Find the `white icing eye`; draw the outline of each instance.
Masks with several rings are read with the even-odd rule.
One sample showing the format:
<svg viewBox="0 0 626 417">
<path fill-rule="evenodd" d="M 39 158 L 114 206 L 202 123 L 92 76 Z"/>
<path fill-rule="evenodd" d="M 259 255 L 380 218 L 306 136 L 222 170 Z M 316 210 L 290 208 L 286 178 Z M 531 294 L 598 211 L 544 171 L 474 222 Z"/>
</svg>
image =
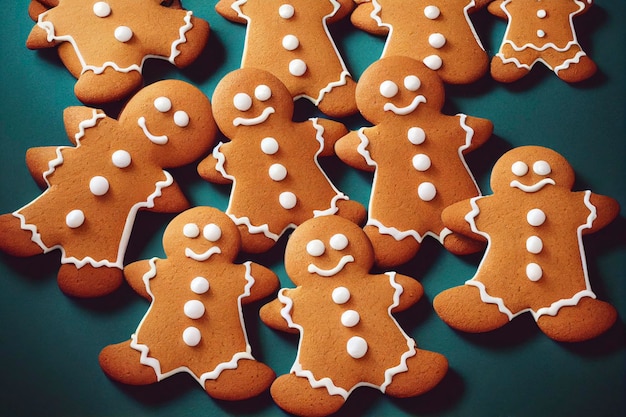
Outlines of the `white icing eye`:
<svg viewBox="0 0 626 417">
<path fill-rule="evenodd" d="M 261 142 L 261 149 L 264 154 L 269 155 L 273 155 L 277 153 L 279 149 L 279 145 L 276 139 L 271 137 L 266 137 L 268 138 L 264 138 Z"/>
<path fill-rule="evenodd" d="M 351 296 L 350 291 L 345 287 L 338 287 L 333 290 L 332 295 L 332 299 L 334 303 L 340 305 L 344 304 L 349 301 L 349 300 Z"/>
<path fill-rule="evenodd" d="M 330 242 L 329 242 L 331 247 L 335 250 L 339 251 L 343 250 L 348 246 L 349 242 L 348 238 L 343 234 L 336 234 L 331 237 Z"/>
<path fill-rule="evenodd" d="M 96 196 L 103 196 L 108 192 L 109 188 L 109 182 L 105 177 L 101 176 L 94 176 L 90 181 L 89 186 L 91 193 Z"/>
<path fill-rule="evenodd" d="M 79 227 L 83 224 L 85 220 L 85 216 L 83 211 L 76 209 L 78 210 L 73 210 L 69 212 L 66 216 L 66 225 L 70 228 L 74 229 Z"/>
<path fill-rule="evenodd" d="M 306 249 L 307 253 L 311 256 L 316 257 L 322 256 L 325 252 L 325 246 L 324 244 L 321 240 L 317 239 L 311 241 L 307 244 Z"/>
<path fill-rule="evenodd" d="M 111 9 L 109 4 L 103 1 L 98 1 L 100 2 L 96 2 L 93 6 L 93 11 L 96 16 L 102 18 L 108 17 L 111 13 Z"/>
<path fill-rule="evenodd" d="M 185 344 L 191 347 L 195 347 L 200 343 L 201 339 L 201 334 L 199 329 L 195 327 L 187 327 L 183 332 L 182 338 Z"/>
<path fill-rule="evenodd" d="M 195 238 L 199 236 L 200 232 L 199 228 L 196 224 L 192 223 L 189 223 L 184 225 L 183 230 L 183 235 L 188 238 Z"/>
<path fill-rule="evenodd" d="M 293 6 L 288 4 L 284 4 L 279 7 L 279 16 L 284 19 L 289 19 L 293 17 L 295 13 L 295 10 Z"/>
<path fill-rule="evenodd" d="M 548 175 L 551 173 L 551 167 L 548 162 L 544 161 L 538 161 L 533 164 L 533 171 L 535 174 L 543 176 Z"/>
<path fill-rule="evenodd" d="M 132 31 L 129 27 L 125 26 L 120 26 L 115 29 L 114 34 L 115 39 L 119 41 L 120 42 L 125 43 L 131 40 L 133 36 L 133 32 Z"/>
<path fill-rule="evenodd" d="M 529 169 L 527 164 L 521 161 L 517 161 L 512 165 L 511 170 L 513 174 L 519 177 L 525 176 L 528 172 Z"/>
<path fill-rule="evenodd" d="M 269 86 L 265 85 L 260 85 L 255 88 L 255 97 L 259 100 L 264 102 L 265 101 L 269 100 L 272 96 L 272 92 Z"/>
<path fill-rule="evenodd" d="M 412 144 L 417 145 L 424 143 L 426 136 L 425 131 L 421 128 L 417 127 L 413 127 L 408 130 L 408 139 Z"/>
<path fill-rule="evenodd" d="M 118 168 L 126 168 L 131 165 L 132 159 L 130 153 L 124 150 L 116 150 L 112 155 L 112 163 Z"/>
<path fill-rule="evenodd" d="M 437 19 L 440 15 L 440 9 L 436 6 L 429 5 L 431 6 L 427 6 L 424 10 L 424 14 L 428 19 L 432 20 Z"/>
<path fill-rule="evenodd" d="M 244 93 L 239 93 L 234 96 L 233 103 L 235 108 L 240 111 L 244 112 L 249 110 L 252 106 L 252 100 L 250 96 L 248 94 Z"/>
<path fill-rule="evenodd" d="M 166 97 L 158 97 L 154 102 L 154 106 L 159 112 L 164 113 L 170 111 L 172 107 L 172 104 L 170 99 Z"/>
<path fill-rule="evenodd" d="M 196 277 L 191 281 L 190 286 L 191 291 L 195 293 L 200 295 L 205 293 L 208 292 L 210 285 L 207 279 L 203 277 Z"/>
<path fill-rule="evenodd" d="M 412 91 L 416 91 L 420 88 L 421 84 L 421 80 L 416 76 L 414 75 L 410 75 L 404 78 L 404 85 L 407 90 Z"/>
<path fill-rule="evenodd" d="M 362 358 L 367 353 L 368 347 L 366 340 L 358 336 L 354 336 L 348 340 L 347 345 L 347 351 L 349 355 L 353 358 L 358 359 Z"/>
<path fill-rule="evenodd" d="M 380 89 L 380 93 L 383 97 L 388 98 L 392 98 L 398 94 L 399 90 L 397 84 L 392 81 L 388 80 L 381 82 Z"/>
<path fill-rule="evenodd" d="M 207 224 L 203 229 L 203 234 L 204 238 L 211 242 L 215 242 L 219 240 L 220 239 L 222 235 L 222 231 L 220 227 L 218 225 L 214 224 Z"/>
<path fill-rule="evenodd" d="M 190 121 L 189 115 L 184 111 L 180 110 L 175 112 L 174 117 L 174 123 L 178 126 L 183 128 L 188 126 Z"/>
</svg>

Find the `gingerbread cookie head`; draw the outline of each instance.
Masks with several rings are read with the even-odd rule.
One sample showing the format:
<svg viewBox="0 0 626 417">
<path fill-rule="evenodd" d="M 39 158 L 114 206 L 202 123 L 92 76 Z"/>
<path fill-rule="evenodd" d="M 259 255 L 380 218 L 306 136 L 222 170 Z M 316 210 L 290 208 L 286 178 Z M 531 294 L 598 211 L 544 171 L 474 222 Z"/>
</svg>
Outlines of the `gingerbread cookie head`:
<svg viewBox="0 0 626 417">
<path fill-rule="evenodd" d="M 278 119 L 282 123 L 291 121 L 294 107 L 290 94 L 282 82 L 270 73 L 263 70 L 251 68 L 242 68 L 226 75 L 215 88 L 212 100 L 217 103 L 214 107 L 214 117 L 221 131 L 228 137 L 232 139 L 241 127 L 252 127 Z"/>
<path fill-rule="evenodd" d="M 575 174 L 573 169 L 564 157 L 550 149 L 537 146 L 525 146 L 511 150 L 501 157 L 493 168 L 491 179 L 491 187 L 494 192 L 502 193 L 513 192 L 534 193 L 547 186 L 555 186 L 571 190 L 574 184 Z"/>
<path fill-rule="evenodd" d="M 362 115 L 371 122 L 377 124 L 386 119 L 392 117 L 415 114 L 418 109 L 426 107 L 436 111 L 441 110 L 444 102 L 445 94 L 443 84 L 435 72 L 429 69 L 424 64 L 407 57 L 395 56 L 381 59 L 370 66 L 362 75 L 357 86 L 356 95 L 357 104 Z"/>
<path fill-rule="evenodd" d="M 287 273 L 296 285 L 302 285 L 317 279 L 332 279 L 351 275 L 351 271 L 357 270 L 368 272 L 373 265 L 374 256 L 372 247 L 367 237 L 359 226 L 338 216 L 323 216 L 309 220 L 298 227 L 290 237 L 287 246 L 285 258 L 285 267 Z"/>
<path fill-rule="evenodd" d="M 208 149 L 213 140 L 217 129 L 213 118 L 210 101 L 200 90 L 188 83 L 177 80 L 164 80 L 146 87 L 134 96 L 122 111 L 119 120 L 120 124 L 140 129 L 146 140 L 144 149 L 164 168 L 181 166 L 192 162 L 202 155 L 190 151 L 190 144 L 196 149 Z"/>
<path fill-rule="evenodd" d="M 184 212 L 172 220 L 165 231 L 163 241 L 165 252 L 170 259 L 175 258 L 188 259 L 198 262 L 207 262 L 218 259 L 231 264 L 236 258 L 240 248 L 240 235 L 236 226 L 227 215 L 214 208 L 208 207 L 195 207 Z"/>
</svg>

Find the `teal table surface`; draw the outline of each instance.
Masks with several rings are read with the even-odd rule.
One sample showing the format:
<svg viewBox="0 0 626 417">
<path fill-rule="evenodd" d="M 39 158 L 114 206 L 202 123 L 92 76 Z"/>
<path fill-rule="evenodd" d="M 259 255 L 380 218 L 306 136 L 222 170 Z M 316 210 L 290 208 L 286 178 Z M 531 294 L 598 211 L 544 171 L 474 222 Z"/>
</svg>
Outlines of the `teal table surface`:
<svg viewBox="0 0 626 417">
<path fill-rule="evenodd" d="M 443 382 L 431 392 L 413 399 L 392 399 L 371 388 L 357 388 L 340 413 L 351 416 L 505 417 L 548 416 L 618 416 L 626 412 L 626 350 L 624 323 L 626 316 L 626 194 L 625 182 L 626 132 L 626 1 L 598 0 L 588 13 L 575 20 L 581 44 L 599 66 L 599 72 L 590 79 L 571 86 L 538 64 L 529 76 L 509 86 L 496 82 L 488 75 L 472 85 L 447 87 L 445 114 L 461 113 L 491 119 L 495 133 L 488 143 L 471 154 L 467 161 L 484 193 L 489 195 L 489 171 L 499 156 L 511 148 L 529 144 L 546 145 L 567 157 L 577 174 L 575 190 L 589 190 L 616 198 L 623 208 L 619 217 L 608 227 L 584 238 L 592 287 L 600 299 L 610 302 L 619 310 L 618 323 L 605 334 L 588 342 L 572 344 L 556 343 L 540 332 L 529 314 L 522 315 L 498 331 L 473 336 L 452 330 L 435 315 L 431 302 L 435 295 L 472 277 L 482 256 L 459 257 L 448 253 L 433 239 L 428 239 L 414 260 L 394 269 L 422 282 L 426 294 L 416 306 L 396 316 L 399 322 L 421 347 L 446 355 L 451 367 Z M 102 374 L 97 358 L 102 347 L 129 339 L 149 305 L 126 285 L 106 298 L 83 300 L 63 296 L 56 284 L 60 253 L 56 252 L 32 258 L 15 258 L 0 253 L 0 416 L 284 416 L 267 393 L 251 400 L 232 403 L 210 399 L 189 375 L 182 373 L 151 386 L 133 387 L 115 383 Z M 68 144 L 62 121 L 63 108 L 82 104 L 73 95 L 74 80 L 53 50 L 30 51 L 24 45 L 33 24 L 27 14 L 28 0 L 5 2 L 0 27 L 2 59 L 0 71 L 0 214 L 15 211 L 41 194 L 23 162 L 27 148 Z M 149 60 L 144 71 L 146 83 L 175 77 L 196 84 L 209 98 L 221 77 L 239 67 L 246 27 L 226 21 L 215 12 L 213 0 L 186 0 L 183 5 L 212 24 L 210 43 L 198 61 L 181 71 L 165 62 Z M 244 309 L 254 355 L 280 374 L 288 373 L 296 355 L 297 337 L 269 329 L 257 318 L 262 301 Z M 330 28 L 355 79 L 380 56 L 385 40 L 356 30 L 347 20 Z M 126 255 L 126 263 L 162 255 L 161 234 L 172 215 L 140 212 Z M 198 177 L 194 164 L 171 171 L 193 205 L 210 205 L 223 210 L 227 207 L 229 187 L 209 184 Z M 350 197 L 368 205 L 372 175 L 351 169 L 332 156 L 324 165 L 335 184 Z M 506 24 L 483 10 L 472 16 L 477 31 L 490 55 L 498 48 Z M 281 262 L 286 238 L 267 254 L 242 257 L 268 266 L 279 275 L 283 287 L 293 287 Z M 297 102 L 297 117 L 319 116 L 316 109 L 306 103 Z M 359 115 L 342 120 L 352 130 L 368 124 Z M 119 108 L 114 104 L 102 108 L 114 117 Z"/>
</svg>

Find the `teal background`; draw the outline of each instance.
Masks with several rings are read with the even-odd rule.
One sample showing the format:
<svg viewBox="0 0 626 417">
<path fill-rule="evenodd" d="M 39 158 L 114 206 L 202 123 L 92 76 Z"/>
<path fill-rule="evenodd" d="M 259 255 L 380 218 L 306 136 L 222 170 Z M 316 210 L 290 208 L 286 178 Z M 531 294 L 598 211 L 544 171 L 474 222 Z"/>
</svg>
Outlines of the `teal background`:
<svg viewBox="0 0 626 417">
<path fill-rule="evenodd" d="M 465 113 L 494 121 L 494 137 L 467 159 L 484 193 L 489 194 L 489 171 L 499 156 L 512 147 L 535 143 L 550 147 L 565 155 L 577 172 L 576 190 L 589 189 L 618 199 L 623 207 L 621 215 L 610 227 L 585 238 L 592 286 L 599 298 L 610 302 L 619 310 L 619 322 L 603 336 L 580 344 L 560 344 L 542 335 L 529 315 L 519 317 L 499 331 L 472 336 L 451 330 L 434 314 L 430 302 L 435 295 L 472 277 L 481 256 L 455 257 L 430 239 L 413 261 L 396 269 L 421 281 L 427 294 L 415 307 L 397 316 L 400 323 L 422 348 L 446 354 L 452 368 L 440 385 L 428 394 L 412 399 L 395 400 L 368 388 L 357 389 L 341 411 L 342 415 L 387 416 L 620 416 L 626 410 L 626 351 L 624 325 L 626 314 L 626 228 L 625 155 L 626 1 L 603 0 L 575 21 L 581 44 L 601 69 L 591 80 L 569 86 L 539 64 L 528 77 L 512 85 L 497 84 L 488 75 L 474 85 L 447 87 L 446 114 Z M 149 305 L 126 286 L 109 296 L 94 300 L 69 299 L 58 290 L 55 277 L 59 264 L 59 253 L 31 258 L 19 259 L 0 254 L 0 416 L 284 416 L 267 394 L 250 401 L 233 403 L 211 400 L 191 377 L 182 373 L 150 387 L 129 387 L 110 381 L 100 370 L 96 356 L 105 345 L 127 340 Z M 80 104 L 72 93 L 75 81 L 60 62 L 54 50 L 30 51 L 23 45 L 33 24 L 27 16 L 27 0 L 3 2 L 0 28 L 2 64 L 0 70 L 0 214 L 14 211 L 40 194 L 23 161 L 29 147 L 68 144 L 62 121 L 63 108 Z M 185 0 L 185 6 L 212 24 L 212 35 L 205 53 L 194 65 L 182 71 L 160 61 L 148 61 L 144 72 L 147 84 L 165 78 L 180 78 L 198 85 L 209 97 L 221 77 L 239 66 L 245 32 L 244 26 L 231 23 L 215 14 L 213 1 Z M 259 303 L 245 308 L 254 355 L 281 374 L 288 373 L 296 353 L 297 338 L 270 330 L 257 319 Z M 356 78 L 380 55 L 385 40 L 354 30 L 347 21 L 331 27 L 348 66 Z M 161 233 L 172 216 L 142 212 L 138 217 L 125 261 L 162 256 Z M 195 174 L 195 165 L 171 171 L 193 203 L 226 209 L 229 188 L 205 183 Z M 337 186 L 353 198 L 367 205 L 371 177 L 331 159 L 324 163 Z M 491 56 L 499 45 L 505 24 L 483 10 L 473 16 L 474 24 Z M 281 263 L 284 239 L 269 254 L 241 257 L 261 263 L 277 271 L 284 286 L 292 286 Z M 299 119 L 319 115 L 311 105 L 297 103 Z M 367 123 L 357 115 L 343 121 L 354 130 Z M 120 105 L 104 106 L 109 115 L 116 115 Z"/>
</svg>

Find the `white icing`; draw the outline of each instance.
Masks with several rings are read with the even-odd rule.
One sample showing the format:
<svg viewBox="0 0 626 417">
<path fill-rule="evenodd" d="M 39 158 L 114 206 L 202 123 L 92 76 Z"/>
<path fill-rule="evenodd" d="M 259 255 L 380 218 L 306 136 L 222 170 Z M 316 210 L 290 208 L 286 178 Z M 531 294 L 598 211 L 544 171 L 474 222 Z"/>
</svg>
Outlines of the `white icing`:
<svg viewBox="0 0 626 417">
<path fill-rule="evenodd" d="M 422 95 L 417 95 L 410 104 L 404 107 L 398 107 L 392 103 L 386 102 L 383 107 L 384 111 L 390 111 L 397 115 L 404 116 L 409 114 L 416 110 L 420 103 L 426 103 L 426 98 Z"/>
<path fill-rule="evenodd" d="M 110 5 L 106 2 L 102 1 L 98 1 L 100 2 L 96 2 L 93 6 L 93 11 L 96 16 L 102 18 L 108 17 L 111 13 L 111 9 Z"/>
<path fill-rule="evenodd" d="M 240 111 L 245 112 L 249 110 L 252 106 L 252 99 L 248 94 L 244 93 L 238 93 L 234 96 L 233 100 L 233 104 L 236 109 Z"/>
<path fill-rule="evenodd" d="M 432 163 L 430 158 L 427 155 L 423 154 L 418 154 L 413 157 L 412 162 L 414 169 L 421 172 L 427 171 L 431 166 Z"/>
<path fill-rule="evenodd" d="M 172 107 L 172 104 L 170 99 L 166 97 L 158 97 L 158 98 L 154 100 L 154 106 L 159 112 L 164 113 L 170 111 Z"/>
<path fill-rule="evenodd" d="M 197 300 L 188 300 L 184 305 L 183 309 L 185 316 L 191 319 L 198 319 L 202 317 L 205 313 L 205 306 L 201 301 Z"/>
<path fill-rule="evenodd" d="M 283 48 L 289 51 L 293 51 L 297 49 L 299 47 L 300 43 L 298 38 L 294 35 L 289 34 L 285 36 L 284 36 L 282 40 L 282 44 Z"/>
<path fill-rule="evenodd" d="M 344 255 L 339 261 L 336 266 L 330 269 L 324 269 L 320 268 L 314 264 L 309 264 L 307 269 L 309 273 L 319 275 L 323 277 L 330 277 L 335 275 L 342 271 L 347 264 L 354 262 L 354 258 L 350 255 Z"/>
<path fill-rule="evenodd" d="M 271 137 L 266 137 L 268 138 L 264 138 L 261 142 L 261 149 L 264 154 L 269 155 L 273 155 L 277 153 L 279 149 L 279 145 L 276 139 Z"/>
<path fill-rule="evenodd" d="M 187 112 L 180 110 L 175 112 L 174 117 L 174 121 L 175 125 L 176 125 L 183 128 L 188 126 L 190 122 L 190 118 Z"/>
<path fill-rule="evenodd" d="M 119 41 L 120 42 L 125 43 L 131 40 L 133 36 L 133 32 L 129 27 L 125 26 L 120 26 L 115 29 L 114 34 L 115 39 Z"/>
<path fill-rule="evenodd" d="M 212 247 L 201 253 L 197 253 L 189 248 L 185 248 L 185 255 L 189 258 L 199 262 L 202 262 L 207 260 L 213 255 L 217 254 L 221 254 L 221 251 L 219 247 Z"/>
<path fill-rule="evenodd" d="M 527 223 L 532 226 L 537 227 L 538 227 L 544 224 L 546 220 L 546 216 L 545 214 L 541 209 L 535 208 L 536 209 L 531 209 L 527 214 Z"/>
<path fill-rule="evenodd" d="M 264 123 L 268 119 L 271 114 L 275 113 L 275 109 L 272 107 L 266 107 L 259 116 L 252 118 L 248 118 L 238 117 L 233 120 L 233 125 L 236 126 L 242 125 L 247 126 L 253 126 Z"/>
<path fill-rule="evenodd" d="M 551 167 L 549 163 L 545 161 L 538 161 L 533 164 L 533 171 L 535 174 L 544 176 L 548 175 L 552 172 Z"/>
<path fill-rule="evenodd" d="M 295 12 L 295 8 L 291 5 L 287 4 L 284 4 L 279 7 L 279 16 L 284 19 L 290 19 L 294 16 Z"/>
<path fill-rule="evenodd" d="M 114 166 L 121 169 L 126 168 L 131 165 L 132 159 L 130 153 L 124 150 L 116 150 L 112 155 L 111 159 Z"/>
<path fill-rule="evenodd" d="M 272 97 L 272 92 L 269 86 L 265 85 L 258 85 L 255 89 L 255 98 L 259 100 L 260 101 L 264 102 L 268 100 Z"/>
<path fill-rule="evenodd" d="M 546 36 L 546 32 L 543 30 L 537 30 L 536 35 L 537 33 L 537 37 L 542 38 Z"/>
<path fill-rule="evenodd" d="M 306 248 L 307 253 L 311 256 L 316 257 L 322 256 L 325 252 L 325 247 L 324 243 L 320 240 L 318 238 L 307 243 Z"/>
<path fill-rule="evenodd" d="M 360 321 L 360 316 L 358 312 L 354 310 L 347 310 L 341 314 L 341 321 L 342 325 L 346 327 L 351 328 L 357 325 Z"/>
<path fill-rule="evenodd" d="M 440 15 L 440 9 L 436 6 L 430 5 L 424 8 L 424 14 L 428 19 L 433 20 L 437 19 Z"/>
<path fill-rule="evenodd" d="M 292 192 L 282 192 L 279 196 L 279 204 L 285 209 L 289 210 L 294 209 L 297 204 L 297 200 L 298 202 L 296 195 Z"/>
<path fill-rule="evenodd" d="M 355 359 L 359 359 L 365 356 L 367 352 L 368 348 L 368 344 L 367 344 L 366 340 L 361 337 L 357 336 L 352 336 L 348 341 L 346 345 L 346 349 L 348 353 L 351 357 Z"/>
<path fill-rule="evenodd" d="M 526 275 L 528 279 L 534 282 L 538 281 L 542 278 L 543 274 L 543 270 L 542 270 L 541 266 L 536 263 L 529 263 L 526 267 Z"/>
<path fill-rule="evenodd" d="M 547 17 L 547 11 L 543 9 L 539 9 L 537 12 L 537 17 L 541 19 L 543 19 Z"/>
<path fill-rule="evenodd" d="M 423 182 L 418 187 L 418 195 L 420 199 L 426 202 L 432 201 L 437 195 L 437 191 L 435 185 L 429 182 Z"/>
<path fill-rule="evenodd" d="M 536 192 L 540 190 L 547 185 L 555 185 L 555 181 L 550 178 L 545 178 L 534 184 L 530 185 L 526 185 L 519 182 L 519 181 L 515 180 L 510 183 L 510 188 L 517 188 L 522 191 L 528 193 L 532 193 Z"/>
<path fill-rule="evenodd" d="M 294 59 L 289 62 L 289 73 L 294 76 L 298 77 L 302 76 L 306 73 L 307 69 L 307 64 L 301 59 Z"/>
<path fill-rule="evenodd" d="M 527 164 L 521 161 L 516 161 L 512 166 L 511 170 L 513 174 L 519 177 L 525 176 L 528 172 L 529 168 Z"/>
<path fill-rule="evenodd" d="M 189 223 L 184 225 L 183 230 L 183 235 L 188 238 L 196 238 L 200 235 L 200 230 L 197 224 L 191 223 Z"/>
<path fill-rule="evenodd" d="M 276 163 L 276 164 L 271 165 L 269 169 L 269 175 L 272 180 L 277 182 L 282 181 L 287 177 L 287 170 L 285 166 L 281 164 Z"/>
<path fill-rule="evenodd" d="M 532 236 L 527 239 L 526 244 L 526 248 L 528 252 L 534 254 L 538 254 L 542 252 L 543 248 L 543 242 L 541 238 L 537 236 Z"/>
<path fill-rule="evenodd" d="M 345 287 L 338 287 L 333 290 L 331 298 L 335 304 L 342 305 L 346 303 L 350 300 L 351 295 L 349 290 Z"/>
<path fill-rule="evenodd" d="M 85 220 L 85 216 L 83 211 L 78 209 L 77 209 L 70 211 L 66 216 L 66 224 L 68 227 L 73 229 L 78 228 L 83 225 L 83 224 Z"/>
<path fill-rule="evenodd" d="M 108 181 L 105 177 L 101 176 L 95 176 L 90 179 L 89 188 L 92 194 L 96 196 L 102 196 L 106 194 L 109 190 L 109 186 L 110 186 Z"/>
<path fill-rule="evenodd" d="M 203 229 L 203 237 L 207 240 L 211 242 L 216 242 L 220 239 L 222 235 L 222 231 L 220 227 L 217 225 L 213 223 L 206 225 Z"/>
<path fill-rule="evenodd" d="M 151 133 L 146 125 L 146 120 L 143 116 L 138 119 L 138 124 L 141 128 L 147 138 L 153 143 L 159 145 L 166 145 L 169 140 L 168 135 L 162 135 L 158 136 Z"/>
<path fill-rule="evenodd" d="M 331 237 L 330 242 L 329 242 L 331 247 L 335 250 L 339 251 L 343 250 L 348 246 L 349 242 L 348 238 L 343 234 L 336 234 Z"/>
<path fill-rule="evenodd" d="M 446 39 L 444 35 L 440 33 L 434 33 L 430 35 L 429 36 L 428 41 L 430 46 L 436 49 L 439 49 L 443 47 L 446 43 Z"/>
<path fill-rule="evenodd" d="M 394 82 L 390 80 L 386 80 L 381 83 L 379 90 L 381 95 L 386 98 L 392 98 L 396 96 L 398 94 L 399 90 L 398 85 Z"/>
<path fill-rule="evenodd" d="M 404 87 L 408 90 L 414 92 L 418 90 L 421 86 L 421 81 L 418 76 L 413 75 L 409 75 L 404 78 Z"/>
<path fill-rule="evenodd" d="M 185 344 L 190 347 L 194 347 L 200 344 L 202 336 L 200 330 L 195 327 L 191 326 L 186 328 L 183 332 L 182 338 Z"/>
<path fill-rule="evenodd" d="M 426 57 L 423 60 L 424 65 L 425 65 L 432 70 L 438 70 L 442 67 L 443 63 L 443 61 L 441 57 L 437 55 L 430 55 Z"/>
<path fill-rule="evenodd" d="M 209 282 L 206 278 L 202 277 L 196 277 L 191 281 L 190 286 L 191 291 L 199 295 L 205 294 L 209 290 L 210 286 Z"/>
<path fill-rule="evenodd" d="M 424 143 L 426 136 L 425 132 L 422 128 L 416 127 L 411 127 L 408 131 L 407 135 L 409 142 L 410 142 L 415 145 L 419 145 Z"/>
</svg>

